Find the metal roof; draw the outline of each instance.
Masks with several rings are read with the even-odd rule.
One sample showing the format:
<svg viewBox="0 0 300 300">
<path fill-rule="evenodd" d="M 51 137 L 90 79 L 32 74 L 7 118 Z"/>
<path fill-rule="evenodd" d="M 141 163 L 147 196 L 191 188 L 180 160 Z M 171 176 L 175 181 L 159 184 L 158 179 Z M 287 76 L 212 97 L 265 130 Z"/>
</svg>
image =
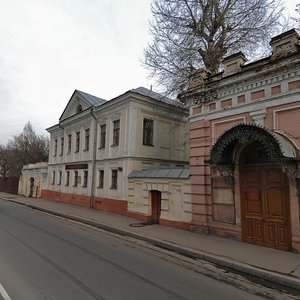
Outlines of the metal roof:
<svg viewBox="0 0 300 300">
<path fill-rule="evenodd" d="M 78 90 L 76 91 L 81 94 L 89 104 L 95 107 L 99 106 L 107 101 L 103 99 L 89 94 Z"/>
<path fill-rule="evenodd" d="M 181 179 L 185 179 L 189 178 L 190 173 L 190 169 L 177 168 L 175 169 L 158 169 L 142 170 L 134 171 L 129 174 L 128 178 L 168 178 Z"/>
<path fill-rule="evenodd" d="M 176 99 L 172 99 L 148 89 L 144 87 L 138 87 L 138 88 L 130 90 L 131 92 L 139 94 L 145 96 L 150 97 L 159 101 L 160 101 L 177 106 L 183 106 L 183 104 L 179 101 Z"/>
</svg>

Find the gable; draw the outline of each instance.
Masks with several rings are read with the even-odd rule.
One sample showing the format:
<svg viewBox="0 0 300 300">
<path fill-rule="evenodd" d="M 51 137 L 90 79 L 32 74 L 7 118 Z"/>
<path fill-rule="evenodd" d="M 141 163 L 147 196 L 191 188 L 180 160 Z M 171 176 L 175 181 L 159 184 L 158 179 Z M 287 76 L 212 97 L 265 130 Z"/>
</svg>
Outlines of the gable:
<svg viewBox="0 0 300 300">
<path fill-rule="evenodd" d="M 61 116 L 58 121 L 62 121 L 68 118 L 88 109 L 92 107 L 96 107 L 106 102 L 106 100 L 97 97 L 77 90 L 75 90 L 70 99 Z"/>
</svg>

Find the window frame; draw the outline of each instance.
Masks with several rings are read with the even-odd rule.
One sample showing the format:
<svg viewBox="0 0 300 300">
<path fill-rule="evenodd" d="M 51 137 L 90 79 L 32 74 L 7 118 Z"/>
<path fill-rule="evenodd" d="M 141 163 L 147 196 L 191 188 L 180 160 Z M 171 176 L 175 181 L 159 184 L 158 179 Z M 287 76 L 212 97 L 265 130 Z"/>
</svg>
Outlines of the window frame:
<svg viewBox="0 0 300 300">
<path fill-rule="evenodd" d="M 61 185 L 62 179 L 62 171 L 59 171 L 58 184 L 59 185 Z"/>
<path fill-rule="evenodd" d="M 147 146 L 151 146 L 155 145 L 153 143 L 154 125 L 154 120 L 146 118 L 143 118 L 143 145 Z M 148 128 L 147 127 L 147 123 L 152 125 Z"/>
<path fill-rule="evenodd" d="M 82 187 L 86 188 L 88 184 L 88 170 L 84 170 L 83 178 L 83 182 Z"/>
<path fill-rule="evenodd" d="M 60 144 L 61 148 L 60 155 L 61 157 L 63 155 L 64 147 L 64 137 L 62 137 L 61 140 L 61 146 Z"/>
<path fill-rule="evenodd" d="M 55 171 L 52 171 L 52 180 L 51 184 L 54 185 L 55 185 L 55 181 L 56 177 L 55 179 L 56 175 L 55 177 L 56 173 Z"/>
<path fill-rule="evenodd" d="M 77 187 L 78 185 L 79 172 L 76 170 L 74 172 L 74 182 L 73 187 Z"/>
<path fill-rule="evenodd" d="M 69 134 L 68 137 L 68 152 L 66 153 L 71 153 L 72 147 L 72 134 Z"/>
<path fill-rule="evenodd" d="M 113 189 L 117 190 L 118 188 L 118 170 L 116 169 L 112 169 L 111 172 L 111 184 L 110 188 Z"/>
<path fill-rule="evenodd" d="M 90 142 L 90 128 L 86 128 L 88 129 L 85 129 L 85 146 L 84 151 L 88 151 L 89 150 Z"/>
<path fill-rule="evenodd" d="M 101 126 L 100 124 L 100 142 L 99 147 L 100 149 L 104 149 L 105 148 L 106 140 L 106 124 L 102 124 Z"/>
<path fill-rule="evenodd" d="M 66 181 L 65 186 L 69 186 L 70 182 L 70 172 L 68 169 L 66 172 Z"/>
<path fill-rule="evenodd" d="M 120 119 L 113 121 L 113 141 L 112 146 L 119 146 L 120 134 Z"/>
<path fill-rule="evenodd" d="M 102 169 L 100 170 L 98 170 L 98 188 L 99 188 L 103 189 L 104 187 L 104 170 Z"/>
<path fill-rule="evenodd" d="M 56 138 L 54 141 L 54 152 L 53 156 L 56 157 L 57 155 L 57 151 L 58 141 Z"/>
<path fill-rule="evenodd" d="M 75 148 L 75 153 L 78 153 L 80 149 L 80 131 L 79 131 L 77 132 L 76 133 Z"/>
</svg>

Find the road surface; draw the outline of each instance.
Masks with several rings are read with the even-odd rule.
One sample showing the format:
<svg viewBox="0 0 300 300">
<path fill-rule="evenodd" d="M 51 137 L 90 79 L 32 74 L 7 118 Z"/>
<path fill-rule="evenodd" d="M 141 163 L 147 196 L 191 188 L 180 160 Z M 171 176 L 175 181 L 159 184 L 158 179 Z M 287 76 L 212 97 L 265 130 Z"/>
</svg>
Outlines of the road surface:
<svg viewBox="0 0 300 300">
<path fill-rule="evenodd" d="M 197 273 L 192 270 L 166 260 L 158 251 L 146 250 L 143 246 L 70 221 L 58 218 L 7 202 L 0 201 L 0 283 L 12 300 L 21 300 L 60 299 L 64 300 L 113 299 L 131 300 L 140 299 L 186 299 L 190 300 L 231 299 L 258 300 L 262 298 L 250 294 L 237 288 Z"/>
</svg>

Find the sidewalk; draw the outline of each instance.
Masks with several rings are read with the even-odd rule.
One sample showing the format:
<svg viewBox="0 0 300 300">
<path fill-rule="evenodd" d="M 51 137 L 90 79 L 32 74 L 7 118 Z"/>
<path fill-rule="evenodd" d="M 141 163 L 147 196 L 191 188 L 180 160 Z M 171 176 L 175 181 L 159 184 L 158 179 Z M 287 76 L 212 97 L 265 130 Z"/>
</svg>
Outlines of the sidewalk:
<svg viewBox="0 0 300 300">
<path fill-rule="evenodd" d="M 265 280 L 280 284 L 300 290 L 300 254 L 277 250 L 253 245 L 216 236 L 190 232 L 160 225 L 155 225 L 139 227 L 134 227 L 129 225 L 140 223 L 140 221 L 136 219 L 101 211 L 43 199 L 25 198 L 10 194 L 0 192 L 0 199 L 9 201 L 56 215 L 61 216 L 113 232 L 143 240 L 162 248 L 178 252 L 184 255 L 201 259 L 248 274 L 256 276 Z"/>
</svg>

